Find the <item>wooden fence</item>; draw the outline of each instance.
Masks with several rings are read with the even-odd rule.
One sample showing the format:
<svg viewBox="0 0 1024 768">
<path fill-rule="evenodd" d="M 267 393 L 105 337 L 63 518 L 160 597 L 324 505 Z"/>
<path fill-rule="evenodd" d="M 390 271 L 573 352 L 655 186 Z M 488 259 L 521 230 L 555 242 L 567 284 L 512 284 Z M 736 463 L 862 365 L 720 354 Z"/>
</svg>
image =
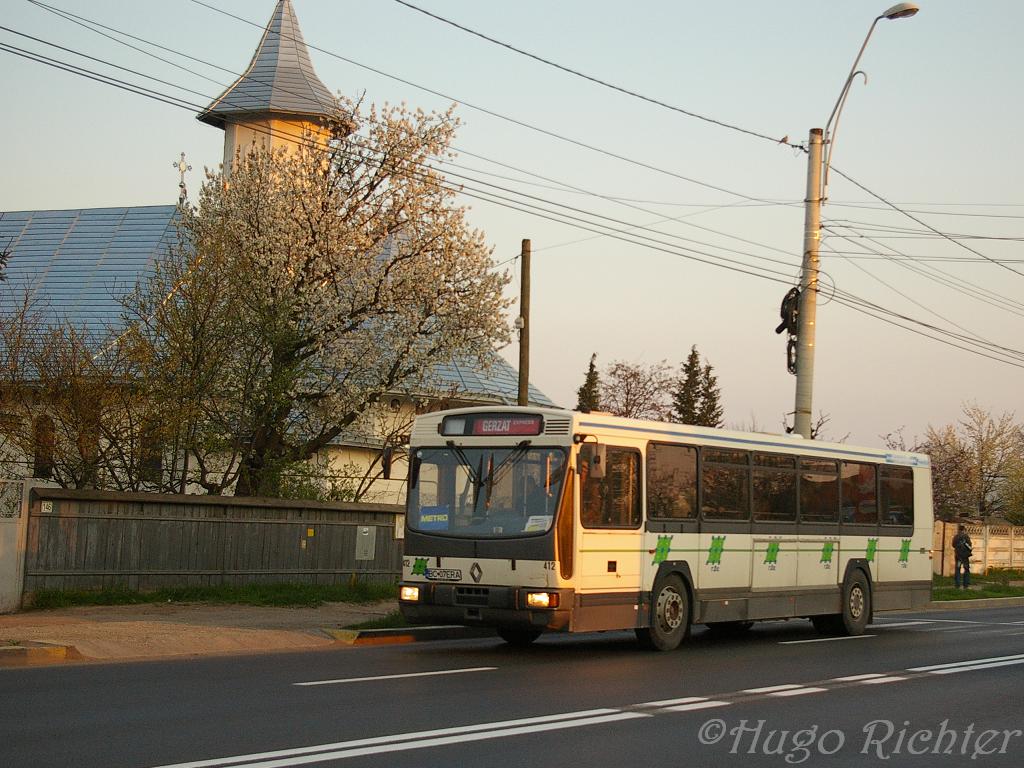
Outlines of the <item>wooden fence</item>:
<svg viewBox="0 0 1024 768">
<path fill-rule="evenodd" d="M 966 524 L 965 528 L 972 540 L 971 572 L 976 573 L 984 573 L 993 568 L 1024 568 L 1024 527 L 1017 527 L 1004 524 Z M 952 575 L 955 567 L 955 557 L 952 547 L 952 540 L 957 531 L 958 524 L 936 520 L 933 537 L 933 572 L 942 575 Z"/>
<path fill-rule="evenodd" d="M 401 572 L 401 507 L 395 505 L 301 502 L 265 499 L 125 493 L 38 488 L 32 491 L 28 511 L 23 591 L 26 596 L 41 589 L 92 589 L 118 587 L 141 591 L 176 586 L 290 582 L 323 584 L 346 583 L 353 579 L 381 583 L 396 582 Z"/>
</svg>

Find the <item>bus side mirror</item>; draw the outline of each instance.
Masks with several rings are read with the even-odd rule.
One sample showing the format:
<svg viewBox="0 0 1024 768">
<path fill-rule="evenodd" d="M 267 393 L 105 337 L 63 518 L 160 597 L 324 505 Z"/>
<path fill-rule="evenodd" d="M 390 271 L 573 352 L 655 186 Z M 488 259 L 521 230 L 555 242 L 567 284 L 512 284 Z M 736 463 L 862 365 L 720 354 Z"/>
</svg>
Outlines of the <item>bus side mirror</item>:
<svg viewBox="0 0 1024 768">
<path fill-rule="evenodd" d="M 605 478 L 606 446 L 594 443 L 588 443 L 581 447 L 580 454 L 581 464 L 585 464 L 588 478 L 596 480 Z"/>
<path fill-rule="evenodd" d="M 381 458 L 382 462 L 382 474 L 384 480 L 391 480 L 391 475 L 393 459 L 393 449 L 391 446 L 387 446 L 383 449 Z"/>
</svg>

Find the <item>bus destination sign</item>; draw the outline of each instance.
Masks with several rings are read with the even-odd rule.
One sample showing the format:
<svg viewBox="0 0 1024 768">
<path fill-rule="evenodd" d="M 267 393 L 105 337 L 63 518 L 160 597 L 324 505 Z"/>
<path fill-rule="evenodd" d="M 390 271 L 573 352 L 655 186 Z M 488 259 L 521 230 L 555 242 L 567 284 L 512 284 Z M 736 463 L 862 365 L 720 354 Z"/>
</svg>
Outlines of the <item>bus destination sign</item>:
<svg viewBox="0 0 1024 768">
<path fill-rule="evenodd" d="M 535 435 L 540 434 L 542 427 L 542 420 L 540 416 L 516 416 L 488 415 L 474 419 L 472 430 L 472 434 L 476 436 L 498 436 L 505 435 L 514 436 Z"/>
</svg>

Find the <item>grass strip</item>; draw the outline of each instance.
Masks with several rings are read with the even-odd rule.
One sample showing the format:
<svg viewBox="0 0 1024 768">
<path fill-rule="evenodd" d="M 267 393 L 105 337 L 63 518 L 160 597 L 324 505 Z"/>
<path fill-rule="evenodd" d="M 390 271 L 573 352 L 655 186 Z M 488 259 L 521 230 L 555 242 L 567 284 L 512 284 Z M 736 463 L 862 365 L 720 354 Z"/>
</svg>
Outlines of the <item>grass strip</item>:
<svg viewBox="0 0 1024 768">
<path fill-rule="evenodd" d="M 321 585 L 290 583 L 172 587 L 143 592 L 117 588 L 97 590 L 42 590 L 32 593 L 30 609 L 47 609 L 80 606 L 123 605 L 165 603 L 196 603 L 294 607 L 317 607 L 327 602 L 367 603 L 397 598 L 397 587 L 392 584 L 379 584 L 356 582 L 355 584 Z"/>
</svg>

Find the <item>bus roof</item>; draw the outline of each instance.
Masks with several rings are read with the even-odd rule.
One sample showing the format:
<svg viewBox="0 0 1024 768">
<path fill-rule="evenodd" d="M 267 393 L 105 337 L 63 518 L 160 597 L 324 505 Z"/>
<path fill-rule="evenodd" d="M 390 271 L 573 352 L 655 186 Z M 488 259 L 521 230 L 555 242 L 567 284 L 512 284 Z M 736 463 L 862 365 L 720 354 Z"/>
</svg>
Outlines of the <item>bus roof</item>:
<svg viewBox="0 0 1024 768">
<path fill-rule="evenodd" d="M 676 423 L 634 419 L 594 412 L 588 413 L 552 408 L 511 406 L 481 406 L 434 412 L 419 416 L 412 437 L 421 439 L 438 438 L 436 427 L 446 416 L 480 413 L 493 414 L 538 414 L 544 417 L 546 423 L 557 422 L 557 433 L 545 428 L 545 435 L 557 434 L 563 437 L 595 431 L 603 435 L 618 433 L 636 439 L 673 441 L 695 439 L 705 444 L 753 449 L 762 448 L 850 459 L 870 459 L 891 464 L 914 466 L 930 466 L 929 457 L 925 454 L 881 448 L 864 447 L 807 439 L 795 435 L 737 431 Z"/>
</svg>

